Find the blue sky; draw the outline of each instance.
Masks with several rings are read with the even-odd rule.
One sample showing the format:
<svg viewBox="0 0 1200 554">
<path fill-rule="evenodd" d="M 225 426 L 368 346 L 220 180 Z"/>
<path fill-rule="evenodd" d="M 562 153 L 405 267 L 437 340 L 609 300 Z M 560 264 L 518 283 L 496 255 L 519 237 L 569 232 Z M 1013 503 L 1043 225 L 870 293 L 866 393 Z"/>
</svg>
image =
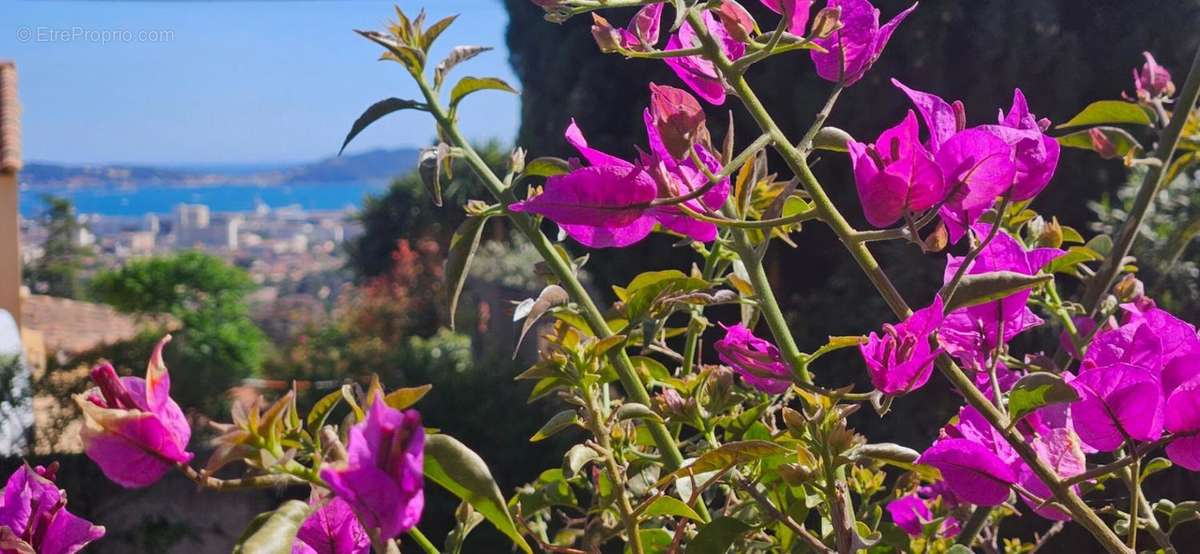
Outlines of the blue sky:
<svg viewBox="0 0 1200 554">
<path fill-rule="evenodd" d="M 499 76 L 520 88 L 508 65 L 503 39 L 508 17 L 499 0 L 301 1 L 129 2 L 52 0 L 0 0 L 0 58 L 15 59 L 20 73 L 25 159 L 73 163 L 228 164 L 305 161 L 335 154 L 352 121 L 371 103 L 390 96 L 415 99 L 419 94 L 403 69 L 393 63 L 376 61 L 381 49 L 350 31 L 355 28 L 382 30 L 397 4 L 412 14 L 425 5 L 433 18 L 462 14 L 434 47 L 431 65 L 456 44 L 478 44 L 497 48 L 460 66 L 453 75 Z M 465 134 L 474 139 L 513 139 L 519 123 L 519 98 L 502 92 L 485 91 L 466 100 L 460 114 Z M 358 136 L 347 152 L 380 147 L 421 146 L 431 141 L 434 126 L 426 113 L 404 112 L 383 119 Z"/>
</svg>

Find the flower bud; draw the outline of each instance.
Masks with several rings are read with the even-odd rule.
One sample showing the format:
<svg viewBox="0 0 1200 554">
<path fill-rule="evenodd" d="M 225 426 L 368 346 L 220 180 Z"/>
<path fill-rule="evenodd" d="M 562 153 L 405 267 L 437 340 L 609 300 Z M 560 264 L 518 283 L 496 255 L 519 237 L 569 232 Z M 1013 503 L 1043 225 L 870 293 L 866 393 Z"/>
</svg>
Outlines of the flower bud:
<svg viewBox="0 0 1200 554">
<path fill-rule="evenodd" d="M 661 136 L 664 145 L 673 158 L 682 160 L 686 157 L 692 146 L 703 136 L 707 135 L 704 111 L 696 99 L 684 90 L 668 86 L 662 86 L 650 83 L 651 95 L 650 111 L 654 126 Z"/>
<path fill-rule="evenodd" d="M 1037 237 L 1037 245 L 1041 247 L 1057 248 L 1061 247 L 1063 240 L 1063 233 L 1062 228 L 1056 217 L 1053 217 L 1051 221 L 1045 222 Z"/>
<path fill-rule="evenodd" d="M 660 34 L 660 25 L 662 9 L 662 4 L 649 4 L 638 11 L 633 18 L 630 24 L 634 34 L 640 42 L 643 49 L 652 47 L 658 42 Z"/>
<path fill-rule="evenodd" d="M 618 31 L 604 18 L 593 12 L 593 25 L 591 29 L 593 36 L 597 43 L 601 52 L 608 53 L 619 50 L 621 37 Z"/>
<path fill-rule="evenodd" d="M 830 37 L 833 33 L 842 28 L 843 24 L 840 19 L 841 15 L 841 7 L 827 7 L 820 10 L 813 19 L 810 29 L 809 39 L 822 39 Z"/>
<path fill-rule="evenodd" d="M 655 407 L 658 412 L 666 418 L 670 418 L 686 420 L 693 411 L 696 405 L 695 400 L 691 398 L 685 399 L 674 389 L 666 389 L 654 398 Z"/>
<path fill-rule="evenodd" d="M 1135 90 L 1138 100 L 1143 101 L 1172 97 L 1175 92 L 1175 86 L 1167 69 L 1158 64 L 1149 52 L 1143 52 L 1146 61 L 1139 70 L 1134 70 L 1134 76 Z"/>
<path fill-rule="evenodd" d="M 1119 301 L 1123 303 L 1132 302 L 1144 296 L 1144 284 L 1132 274 L 1126 274 L 1119 282 L 1114 285 L 1113 292 Z"/>
<path fill-rule="evenodd" d="M 1115 144 L 1107 136 L 1101 128 L 1091 128 L 1088 132 L 1091 143 L 1091 148 L 1100 155 L 1103 159 L 1113 159 L 1119 157 Z"/>
<path fill-rule="evenodd" d="M 755 29 L 755 21 L 746 9 L 734 0 L 725 0 L 715 13 L 729 35 L 739 42 L 749 42 L 752 34 Z"/>
<path fill-rule="evenodd" d="M 944 223 L 939 221 L 937 226 L 923 241 L 923 245 L 926 252 L 939 252 L 946 248 L 948 244 L 948 232 Z"/>
</svg>

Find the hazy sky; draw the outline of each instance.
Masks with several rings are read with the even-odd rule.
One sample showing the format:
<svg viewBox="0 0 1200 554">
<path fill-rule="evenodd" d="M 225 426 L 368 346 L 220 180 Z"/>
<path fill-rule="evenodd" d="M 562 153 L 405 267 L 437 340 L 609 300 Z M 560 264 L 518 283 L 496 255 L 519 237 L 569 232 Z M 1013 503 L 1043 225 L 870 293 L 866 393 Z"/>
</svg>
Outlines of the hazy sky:
<svg viewBox="0 0 1200 554">
<path fill-rule="evenodd" d="M 297 1 L 140 1 L 0 0 L 0 59 L 14 59 L 18 63 L 26 159 L 75 163 L 131 162 L 155 164 L 289 162 L 334 155 L 351 123 L 371 103 L 390 96 L 413 98 L 420 96 L 404 70 L 394 63 L 376 61 L 381 49 L 352 32 L 352 28 L 381 30 L 394 15 L 394 3 L 413 13 L 425 5 L 433 18 L 462 14 L 434 47 L 431 66 L 456 44 L 478 44 L 497 48 L 460 66 L 453 75 L 499 76 L 520 88 L 508 65 L 503 37 L 508 18 L 499 0 Z M 513 139 L 518 124 L 519 100 L 515 95 L 485 90 L 466 100 L 460 114 L 469 137 Z M 432 120 L 422 112 L 401 112 L 381 120 L 359 136 L 347 151 L 427 144 L 433 135 Z"/>
</svg>

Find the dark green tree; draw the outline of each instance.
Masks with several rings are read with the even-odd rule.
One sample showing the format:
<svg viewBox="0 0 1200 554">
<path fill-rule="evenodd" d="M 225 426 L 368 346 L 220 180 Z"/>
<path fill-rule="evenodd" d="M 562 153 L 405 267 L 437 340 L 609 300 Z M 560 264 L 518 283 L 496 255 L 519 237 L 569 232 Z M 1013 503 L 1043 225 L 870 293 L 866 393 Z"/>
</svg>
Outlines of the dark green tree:
<svg viewBox="0 0 1200 554">
<path fill-rule="evenodd" d="M 133 261 L 122 268 L 97 275 L 91 283 L 90 291 L 93 297 L 124 312 L 151 318 L 168 315 L 179 327 L 164 357 L 172 371 L 173 395 L 183 406 L 198 408 L 210 414 L 219 414 L 224 404 L 224 392 L 243 378 L 256 374 L 264 361 L 266 342 L 262 333 L 249 316 L 245 296 L 255 288 L 246 272 L 230 265 L 221 259 L 201 252 L 189 251 L 174 255 Z M 119 365 L 141 372 L 156 332 L 136 341 L 140 346 L 117 353 Z"/>
<path fill-rule="evenodd" d="M 91 248 L 79 245 L 80 233 L 86 229 L 79 221 L 74 207 L 70 200 L 57 196 L 47 195 L 42 198 L 46 208 L 38 217 L 39 224 L 46 230 L 47 237 L 44 243 L 42 256 L 29 265 L 26 280 L 34 292 L 65 298 L 79 298 L 83 291 L 80 279 L 80 274 L 84 259 L 92 254 Z"/>
</svg>

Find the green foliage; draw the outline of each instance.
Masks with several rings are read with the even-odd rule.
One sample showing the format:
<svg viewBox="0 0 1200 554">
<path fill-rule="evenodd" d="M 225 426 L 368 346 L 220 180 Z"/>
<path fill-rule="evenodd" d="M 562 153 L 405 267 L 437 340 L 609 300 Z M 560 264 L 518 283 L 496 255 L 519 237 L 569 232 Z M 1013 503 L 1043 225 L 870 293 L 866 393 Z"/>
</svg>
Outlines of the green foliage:
<svg viewBox="0 0 1200 554">
<path fill-rule="evenodd" d="M 43 255 L 28 266 L 25 278 L 34 292 L 53 296 L 69 298 L 80 298 L 83 294 L 80 275 L 84 259 L 92 254 L 91 248 L 78 245 L 78 239 L 85 228 L 79 221 L 73 205 L 69 199 L 47 195 L 42 198 L 47 207 L 38 217 L 38 222 L 46 231 L 47 237 L 42 246 Z"/>
<path fill-rule="evenodd" d="M 211 415 L 222 412 L 224 392 L 243 378 L 257 374 L 266 355 L 264 335 L 250 319 L 245 297 L 253 288 L 253 283 L 245 272 L 228 264 L 219 258 L 193 251 L 173 255 L 132 261 L 122 268 L 97 275 L 91 285 L 91 296 L 124 312 L 150 318 L 168 315 L 179 328 L 165 354 L 166 363 L 172 368 L 173 396 L 184 406 L 200 408 Z M 111 358 L 118 366 L 141 373 L 153 342 L 158 339 L 159 331 L 148 331 L 134 341 L 135 345 L 101 354 Z"/>
</svg>

